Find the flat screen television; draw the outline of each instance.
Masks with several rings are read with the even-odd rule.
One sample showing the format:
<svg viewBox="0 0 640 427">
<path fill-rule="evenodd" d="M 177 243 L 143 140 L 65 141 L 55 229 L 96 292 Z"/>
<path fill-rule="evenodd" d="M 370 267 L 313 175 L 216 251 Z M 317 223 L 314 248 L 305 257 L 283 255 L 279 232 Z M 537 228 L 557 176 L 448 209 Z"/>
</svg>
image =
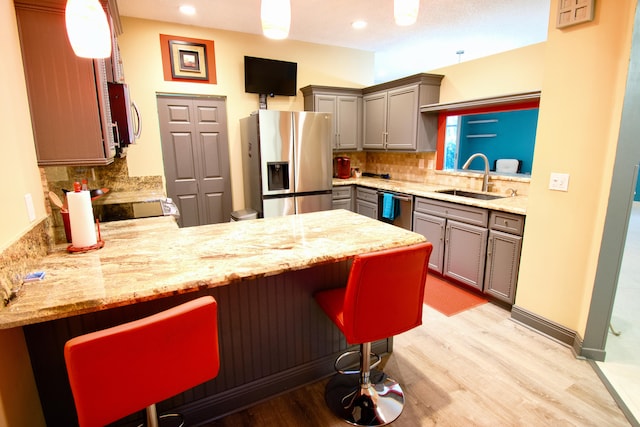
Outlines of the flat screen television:
<svg viewBox="0 0 640 427">
<path fill-rule="evenodd" d="M 261 94 L 272 96 L 276 95 L 291 96 L 296 96 L 297 86 L 297 63 L 277 60 L 245 56 L 244 59 L 245 83 L 245 92 Z"/>
</svg>

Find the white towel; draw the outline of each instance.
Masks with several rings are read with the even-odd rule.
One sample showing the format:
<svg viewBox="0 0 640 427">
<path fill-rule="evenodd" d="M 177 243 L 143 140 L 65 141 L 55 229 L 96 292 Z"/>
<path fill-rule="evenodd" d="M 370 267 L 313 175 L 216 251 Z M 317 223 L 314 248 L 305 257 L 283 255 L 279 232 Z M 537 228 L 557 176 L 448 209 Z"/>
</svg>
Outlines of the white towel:
<svg viewBox="0 0 640 427">
<path fill-rule="evenodd" d="M 496 162 L 496 172 L 511 173 L 516 173 L 518 169 L 519 161 L 518 159 L 498 159 Z"/>
</svg>

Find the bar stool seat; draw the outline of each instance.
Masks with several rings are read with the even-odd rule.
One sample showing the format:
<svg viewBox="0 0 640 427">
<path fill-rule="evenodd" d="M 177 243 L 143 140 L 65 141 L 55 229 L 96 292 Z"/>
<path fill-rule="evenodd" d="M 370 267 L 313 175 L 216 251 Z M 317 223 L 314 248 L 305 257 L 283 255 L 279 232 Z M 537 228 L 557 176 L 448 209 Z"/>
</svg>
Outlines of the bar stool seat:
<svg viewBox="0 0 640 427">
<path fill-rule="evenodd" d="M 325 391 L 325 399 L 330 409 L 339 417 L 351 424 L 369 426 L 385 425 L 392 422 L 400 416 L 404 405 L 404 394 L 399 384 L 382 372 L 371 368 L 371 342 L 390 337 L 407 331 L 422 324 L 422 311 L 428 263 L 433 247 L 429 242 L 399 248 L 389 249 L 356 256 L 352 264 L 346 287 L 321 291 L 314 295 L 316 302 L 340 330 L 349 344 L 360 344 L 360 362 L 358 375 L 351 375 L 336 368 L 340 372 L 328 382 Z"/>
<path fill-rule="evenodd" d="M 155 404 L 216 377 L 219 371 L 217 316 L 217 303 L 213 297 L 207 295 L 145 318 L 73 338 L 65 344 L 64 355 L 80 427 L 103 426 L 146 408 L 148 426 L 158 426 Z"/>
</svg>

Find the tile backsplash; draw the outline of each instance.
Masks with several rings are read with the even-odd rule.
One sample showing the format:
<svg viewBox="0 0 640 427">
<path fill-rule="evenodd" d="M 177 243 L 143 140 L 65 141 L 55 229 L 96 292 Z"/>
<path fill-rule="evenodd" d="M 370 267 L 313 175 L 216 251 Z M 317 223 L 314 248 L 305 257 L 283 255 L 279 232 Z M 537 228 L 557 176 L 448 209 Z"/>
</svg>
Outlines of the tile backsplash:
<svg viewBox="0 0 640 427">
<path fill-rule="evenodd" d="M 351 168 L 358 168 L 363 172 L 369 172 L 377 174 L 389 174 L 391 179 L 418 183 L 443 185 L 480 191 L 482 187 L 482 174 L 464 171 L 435 171 L 436 152 L 415 153 L 369 152 L 359 152 L 348 152 L 334 153 L 334 156 L 348 156 L 351 160 Z M 489 191 L 504 194 L 509 194 L 511 189 L 516 190 L 518 195 L 528 195 L 529 179 L 521 176 L 490 175 L 490 186 Z"/>
</svg>

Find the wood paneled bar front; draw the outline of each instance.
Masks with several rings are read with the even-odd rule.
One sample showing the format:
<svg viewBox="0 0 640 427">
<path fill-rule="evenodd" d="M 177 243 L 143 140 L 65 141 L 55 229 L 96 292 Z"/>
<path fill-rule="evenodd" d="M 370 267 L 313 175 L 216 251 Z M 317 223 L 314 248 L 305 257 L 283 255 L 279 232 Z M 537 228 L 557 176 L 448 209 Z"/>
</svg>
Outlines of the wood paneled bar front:
<svg viewBox="0 0 640 427">
<path fill-rule="evenodd" d="M 72 337 L 140 318 L 203 295 L 213 295 L 218 302 L 221 368 L 217 378 L 158 404 L 158 412 L 177 411 L 183 413 L 189 425 L 217 418 L 266 398 L 332 374 L 335 357 L 351 346 L 315 304 L 311 295 L 318 290 L 344 286 L 352 258 L 357 254 L 418 243 L 426 240 L 421 235 L 344 210 L 335 210 L 300 215 L 185 228 L 179 229 L 171 217 L 150 218 L 102 224 L 103 248 L 90 252 L 69 254 L 63 245 L 42 260 L 40 268 L 46 275 L 43 281 L 24 284 L 14 300 L 0 310 L 0 328 L 23 327 L 47 425 L 76 425 L 77 421 L 63 358 L 63 344 Z M 385 353 L 393 350 L 390 338 L 374 343 L 374 352 Z M 120 421 L 119 425 L 138 425 L 143 416 L 142 412 Z"/>
</svg>

